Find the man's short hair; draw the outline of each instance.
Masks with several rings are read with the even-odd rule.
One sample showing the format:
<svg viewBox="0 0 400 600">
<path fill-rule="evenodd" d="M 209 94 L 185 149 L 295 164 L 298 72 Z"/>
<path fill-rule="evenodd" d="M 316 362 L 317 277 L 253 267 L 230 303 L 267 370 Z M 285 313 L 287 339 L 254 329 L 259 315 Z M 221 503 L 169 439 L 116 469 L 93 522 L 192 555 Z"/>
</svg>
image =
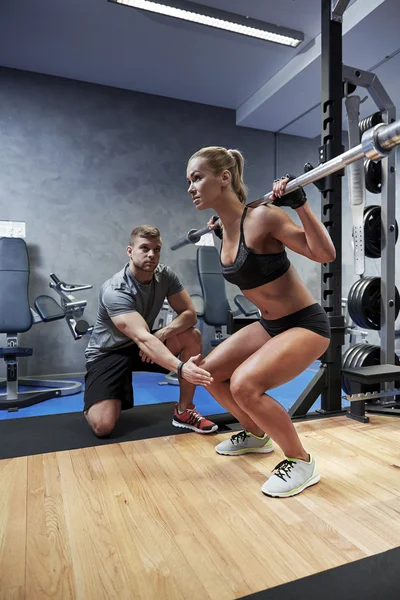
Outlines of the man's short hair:
<svg viewBox="0 0 400 600">
<path fill-rule="evenodd" d="M 149 238 L 156 238 L 161 236 L 159 229 L 153 226 L 149 225 L 142 225 L 133 229 L 130 235 L 130 245 L 134 245 L 136 238 L 140 237 Z"/>
</svg>

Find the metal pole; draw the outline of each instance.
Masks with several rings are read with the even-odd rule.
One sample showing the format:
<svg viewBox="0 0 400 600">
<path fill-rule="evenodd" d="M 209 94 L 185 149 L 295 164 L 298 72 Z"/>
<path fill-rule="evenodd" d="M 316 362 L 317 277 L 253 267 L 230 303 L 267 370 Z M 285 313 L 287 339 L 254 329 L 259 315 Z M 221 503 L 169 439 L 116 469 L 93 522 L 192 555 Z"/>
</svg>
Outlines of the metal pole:
<svg viewBox="0 0 400 600">
<path fill-rule="evenodd" d="M 381 215 L 381 364 L 395 364 L 394 350 L 395 346 L 395 225 L 396 195 L 395 152 L 391 154 L 382 160 Z M 396 111 L 394 107 L 384 112 L 383 119 L 389 123 L 395 118 Z M 386 389 L 393 387 L 392 383 L 387 383 Z"/>
<path fill-rule="evenodd" d="M 349 4 L 350 0 L 331 0 L 332 5 L 331 10 L 331 17 L 333 21 L 337 21 L 341 23 L 342 21 L 343 15 Z"/>
<path fill-rule="evenodd" d="M 342 314 L 342 180 L 345 165 L 355 163 L 362 154 L 362 144 L 343 154 L 342 133 L 342 100 L 343 96 L 342 73 L 342 19 L 334 19 L 331 10 L 331 0 L 322 0 L 321 5 L 321 133 L 320 164 L 324 184 L 321 194 L 321 221 L 327 229 L 336 250 L 336 257 L 333 262 L 321 264 L 321 305 L 327 314 L 331 331 L 331 343 L 321 360 L 326 369 L 326 384 L 321 393 L 321 408 L 317 411 L 326 414 L 340 413 L 342 408 L 341 391 L 341 376 L 342 348 L 344 341 L 345 323 Z M 336 163 L 337 169 L 327 168 L 330 163 L 332 167 Z M 346 154 L 351 162 L 347 162 Z M 351 150 L 356 151 L 352 155 Z"/>
</svg>

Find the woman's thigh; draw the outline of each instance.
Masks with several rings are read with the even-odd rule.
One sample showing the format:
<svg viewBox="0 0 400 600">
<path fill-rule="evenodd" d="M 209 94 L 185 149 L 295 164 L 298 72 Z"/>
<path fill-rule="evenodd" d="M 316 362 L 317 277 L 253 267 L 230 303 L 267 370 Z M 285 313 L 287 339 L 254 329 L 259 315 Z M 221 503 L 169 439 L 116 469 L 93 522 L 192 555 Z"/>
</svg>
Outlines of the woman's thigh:
<svg viewBox="0 0 400 600">
<path fill-rule="evenodd" d="M 248 387 L 261 393 L 270 390 L 290 381 L 299 375 L 325 352 L 329 344 L 329 339 L 307 329 L 294 327 L 272 338 L 238 366 L 232 376 L 231 387 Z"/>
<path fill-rule="evenodd" d="M 260 323 L 256 322 L 241 329 L 232 335 L 212 350 L 202 362 L 200 366 L 210 372 L 215 379 L 220 381 L 224 381 L 230 378 L 232 374 L 240 365 L 271 340 L 271 336 L 267 333 Z"/>
</svg>

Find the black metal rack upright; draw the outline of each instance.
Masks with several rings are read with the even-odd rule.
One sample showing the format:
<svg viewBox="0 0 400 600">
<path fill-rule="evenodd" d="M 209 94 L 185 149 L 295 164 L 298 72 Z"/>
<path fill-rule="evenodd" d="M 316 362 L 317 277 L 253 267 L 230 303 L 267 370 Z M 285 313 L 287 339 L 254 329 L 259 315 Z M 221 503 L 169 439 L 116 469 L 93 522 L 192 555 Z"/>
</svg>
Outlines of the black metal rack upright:
<svg viewBox="0 0 400 600">
<path fill-rule="evenodd" d="M 345 322 L 342 313 L 342 182 L 343 172 L 339 171 L 325 178 L 319 187 L 321 191 L 321 219 L 328 231 L 336 249 L 336 259 L 331 263 L 321 265 L 321 304 L 327 313 L 331 327 L 332 335 L 330 346 L 322 358 L 320 369 L 289 411 L 292 418 L 304 417 L 316 400 L 321 394 L 321 408 L 318 413 L 328 415 L 336 414 L 342 412 L 341 370 L 342 362 L 342 347 L 344 343 Z M 319 162 L 323 163 L 343 153 L 344 149 L 342 142 L 343 93 L 342 58 L 342 16 L 350 0 L 321 0 L 321 69 L 322 73 L 321 106 L 321 142 Z"/>
<path fill-rule="evenodd" d="M 342 348 L 344 341 L 344 318 L 342 314 L 342 182 L 343 172 L 338 172 L 325 179 L 324 190 L 321 195 L 321 218 L 329 232 L 336 250 L 336 258 L 334 262 L 321 265 L 321 303 L 328 315 L 332 332 L 332 340 L 324 359 L 327 371 L 326 380 L 321 399 L 321 413 L 331 413 L 340 411 L 342 403 L 341 380 Z M 321 13 L 321 36 L 322 40 L 321 59 L 322 77 L 321 106 L 322 110 L 320 162 L 325 162 L 343 153 L 342 136 L 342 101 L 343 97 L 342 58 L 342 15 L 348 3 L 343 3 L 335 8 L 330 0 L 322 0 Z"/>
</svg>

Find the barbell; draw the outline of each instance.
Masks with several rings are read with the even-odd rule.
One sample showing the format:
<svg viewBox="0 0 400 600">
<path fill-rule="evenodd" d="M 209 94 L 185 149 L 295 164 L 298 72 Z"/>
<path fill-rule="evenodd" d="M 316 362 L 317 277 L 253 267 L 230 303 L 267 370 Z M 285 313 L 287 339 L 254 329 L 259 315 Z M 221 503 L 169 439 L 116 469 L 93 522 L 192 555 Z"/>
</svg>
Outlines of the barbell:
<svg viewBox="0 0 400 600">
<path fill-rule="evenodd" d="M 326 162 L 288 182 L 285 191 L 286 194 L 308 185 L 344 169 L 347 166 L 361 159 L 366 158 L 373 161 L 380 160 L 389 155 L 392 149 L 400 144 L 400 120 L 387 125 L 381 123 L 368 130 L 363 134 L 361 143 L 338 156 Z M 198 242 L 203 235 L 210 232 L 208 226 L 198 230 L 192 229 L 182 238 L 178 240 L 171 246 L 171 250 L 176 250 L 189 244 Z M 247 204 L 248 207 L 254 208 L 263 204 L 268 204 L 273 202 L 273 191 Z"/>
</svg>

